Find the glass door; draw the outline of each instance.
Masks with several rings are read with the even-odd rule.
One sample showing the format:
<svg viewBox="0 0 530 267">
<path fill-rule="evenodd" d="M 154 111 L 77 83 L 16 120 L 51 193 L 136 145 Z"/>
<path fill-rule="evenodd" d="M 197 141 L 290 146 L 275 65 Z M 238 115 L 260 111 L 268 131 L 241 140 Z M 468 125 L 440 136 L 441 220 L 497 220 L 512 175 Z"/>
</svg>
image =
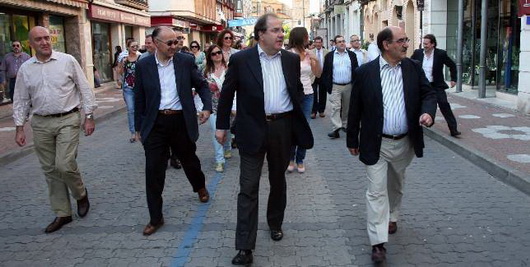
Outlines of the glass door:
<svg viewBox="0 0 530 267">
<path fill-rule="evenodd" d="M 92 22 L 93 51 L 93 55 L 94 67 L 98 70 L 102 82 L 107 82 L 112 80 L 112 62 L 110 42 L 110 24 L 104 23 Z"/>
</svg>

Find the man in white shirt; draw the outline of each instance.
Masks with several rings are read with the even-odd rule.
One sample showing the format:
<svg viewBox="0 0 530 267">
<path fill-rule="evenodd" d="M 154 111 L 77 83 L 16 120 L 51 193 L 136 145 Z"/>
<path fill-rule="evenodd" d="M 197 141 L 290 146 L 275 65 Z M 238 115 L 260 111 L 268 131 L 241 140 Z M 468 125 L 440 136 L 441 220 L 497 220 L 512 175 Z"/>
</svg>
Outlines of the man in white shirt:
<svg viewBox="0 0 530 267">
<path fill-rule="evenodd" d="M 354 52 L 357 58 L 358 64 L 360 66 L 370 61 L 371 61 L 367 51 L 361 48 L 361 41 L 359 36 L 354 34 L 350 38 L 350 42 L 351 46 L 350 51 Z"/>
</svg>

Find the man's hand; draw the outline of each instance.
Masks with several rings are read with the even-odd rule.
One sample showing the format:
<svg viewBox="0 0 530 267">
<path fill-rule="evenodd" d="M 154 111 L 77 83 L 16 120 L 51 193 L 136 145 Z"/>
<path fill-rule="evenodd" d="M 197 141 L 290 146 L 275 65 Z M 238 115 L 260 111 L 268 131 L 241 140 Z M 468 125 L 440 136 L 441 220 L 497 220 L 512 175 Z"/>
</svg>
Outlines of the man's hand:
<svg viewBox="0 0 530 267">
<path fill-rule="evenodd" d="M 434 124 L 432 117 L 427 113 L 425 113 L 421 115 L 419 121 L 420 125 L 428 127 L 432 126 L 433 122 Z"/>
<path fill-rule="evenodd" d="M 359 148 L 348 148 L 350 152 L 351 155 L 355 156 L 359 155 Z"/>
<path fill-rule="evenodd" d="M 17 126 L 16 129 L 16 134 L 15 138 L 16 144 L 20 146 L 21 147 L 25 145 L 26 143 L 26 138 L 25 133 L 23 127 L 24 126 Z"/>
<path fill-rule="evenodd" d="M 210 115 L 210 111 L 206 110 L 199 112 L 199 123 L 201 124 L 205 123 L 208 119 Z"/>
<path fill-rule="evenodd" d="M 456 82 L 454 81 L 450 81 L 450 87 L 453 88 L 456 84 Z"/>
<path fill-rule="evenodd" d="M 221 130 L 217 129 L 215 133 L 215 137 L 218 143 L 220 144 L 224 144 L 226 142 L 227 136 L 227 130 Z"/>
<path fill-rule="evenodd" d="M 93 119 L 89 119 L 85 118 L 84 125 L 83 124 L 85 135 L 85 136 L 89 136 L 94 132 L 95 128 L 95 121 Z"/>
</svg>

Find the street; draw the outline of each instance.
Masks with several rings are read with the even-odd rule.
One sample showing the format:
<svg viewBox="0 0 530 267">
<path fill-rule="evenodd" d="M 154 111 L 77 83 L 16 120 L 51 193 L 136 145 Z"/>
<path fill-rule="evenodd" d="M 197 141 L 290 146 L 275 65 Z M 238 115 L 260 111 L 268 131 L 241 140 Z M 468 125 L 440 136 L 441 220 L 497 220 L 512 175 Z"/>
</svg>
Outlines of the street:
<svg viewBox="0 0 530 267">
<path fill-rule="evenodd" d="M 168 169 L 164 194 L 164 209 L 165 225 L 149 238 L 142 235 L 142 230 L 149 219 L 145 194 L 144 153 L 140 143 L 130 144 L 125 112 L 121 113 L 97 125 L 93 136 L 81 138 L 78 160 L 89 193 L 91 208 L 86 218 L 78 218 L 55 233 L 44 234 L 43 228 L 55 218 L 49 207 L 46 182 L 35 154 L 33 153 L 0 167 L 0 195 L 3 203 L 0 207 L 0 261 L 2 266 L 229 266 L 236 252 L 234 245 L 239 166 L 237 149 L 233 158 L 228 160 L 224 174 L 215 174 L 211 131 L 208 124 L 200 126 L 201 136 L 196 144 L 212 199 L 209 203 L 201 204 L 181 170 Z M 519 191 L 498 181 L 483 170 L 426 136 L 425 158 L 414 159 L 408 171 L 398 232 L 388 240 L 387 266 L 526 266 L 530 264 L 530 197 Z M 345 146 L 345 134 L 341 132 L 341 139 L 330 140 L 326 135 L 330 126 L 329 117 L 312 120 L 311 125 L 315 138 L 315 147 L 307 153 L 305 174 L 288 173 L 288 204 L 283 229 L 286 237 L 277 243 L 270 239 L 265 217 L 268 183 L 265 163 L 260 192 L 260 222 L 253 266 L 371 266 L 371 249 L 366 231 L 365 202 L 366 177 L 363 166 L 356 157 L 351 156 Z"/>
</svg>

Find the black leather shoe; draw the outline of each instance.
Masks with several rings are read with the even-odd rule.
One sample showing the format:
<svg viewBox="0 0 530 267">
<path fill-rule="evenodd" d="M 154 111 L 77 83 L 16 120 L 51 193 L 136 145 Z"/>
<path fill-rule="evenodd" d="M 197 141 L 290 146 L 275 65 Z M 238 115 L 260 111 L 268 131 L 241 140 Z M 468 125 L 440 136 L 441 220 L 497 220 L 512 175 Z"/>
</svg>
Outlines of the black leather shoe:
<svg viewBox="0 0 530 267">
<path fill-rule="evenodd" d="M 239 250 L 238 254 L 233 258 L 232 263 L 234 265 L 245 265 L 253 263 L 253 258 L 252 251 L 250 250 Z"/>
<path fill-rule="evenodd" d="M 371 258 L 374 263 L 380 263 L 386 260 L 386 250 L 383 245 L 385 244 L 383 243 L 378 245 L 372 246 L 372 254 Z"/>
<path fill-rule="evenodd" d="M 88 197 L 88 193 L 86 189 L 85 190 L 86 192 L 85 197 L 79 200 L 77 200 L 78 214 L 81 218 L 85 217 L 86 216 L 88 212 L 90 207 L 90 203 Z"/>
<path fill-rule="evenodd" d="M 328 132 L 328 137 L 332 138 L 333 139 L 340 138 L 340 134 L 339 133 L 340 129 L 341 128 L 337 129 L 336 130 L 329 133 Z"/>
<path fill-rule="evenodd" d="M 280 241 L 283 237 L 283 232 L 280 228 L 279 230 L 271 230 L 271 239 L 275 241 Z"/>
<path fill-rule="evenodd" d="M 461 135 L 461 132 L 457 131 L 451 131 L 450 135 L 454 137 Z"/>
<path fill-rule="evenodd" d="M 182 167 L 181 163 L 180 163 L 179 159 L 174 158 L 176 159 L 171 158 L 170 161 L 170 165 L 176 169 L 181 169 Z"/>
<path fill-rule="evenodd" d="M 397 231 L 397 222 L 391 222 L 390 220 L 389 224 L 389 228 L 388 233 L 391 234 L 395 234 Z"/>
<path fill-rule="evenodd" d="M 68 216 L 64 217 L 56 217 L 53 222 L 46 227 L 45 232 L 46 233 L 51 233 L 56 231 L 62 228 L 62 226 L 63 226 L 71 222 L 72 222 L 72 216 Z"/>
</svg>

